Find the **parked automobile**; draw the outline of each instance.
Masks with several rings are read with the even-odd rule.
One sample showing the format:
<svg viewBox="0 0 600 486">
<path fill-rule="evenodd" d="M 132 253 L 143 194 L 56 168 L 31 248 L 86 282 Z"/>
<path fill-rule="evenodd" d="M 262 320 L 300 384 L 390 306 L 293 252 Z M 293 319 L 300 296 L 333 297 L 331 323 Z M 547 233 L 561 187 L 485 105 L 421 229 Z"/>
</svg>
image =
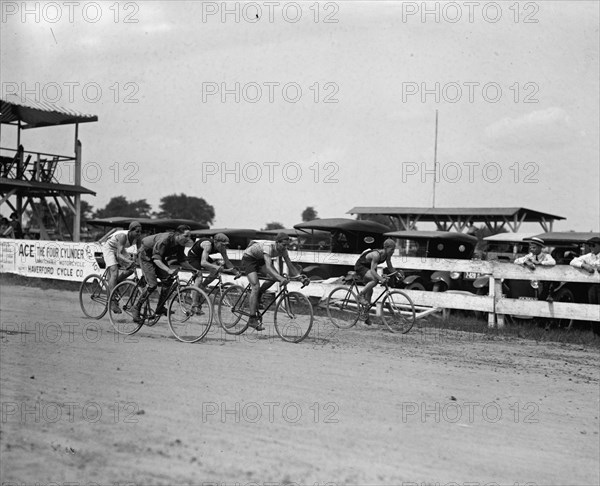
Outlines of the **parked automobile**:
<svg viewBox="0 0 600 486">
<path fill-rule="evenodd" d="M 191 231 L 190 233 L 192 237 L 197 238 L 207 237 L 211 238 L 218 233 L 222 233 L 227 235 L 230 241 L 229 246 L 230 249 L 237 249 L 241 250 L 245 249 L 250 241 L 259 238 L 257 230 L 238 228 L 211 228 L 209 229 L 200 229 Z"/>
<path fill-rule="evenodd" d="M 523 241 L 536 235 L 536 233 L 501 233 L 483 238 L 482 258 L 486 260 L 495 261 L 513 262 L 515 259 L 528 253 L 529 242 Z"/>
<path fill-rule="evenodd" d="M 400 256 L 451 259 L 472 259 L 478 241 L 476 237 L 461 233 L 438 231 L 425 231 L 409 230 L 388 232 L 384 236 L 396 239 Z M 462 272 L 423 270 L 405 270 L 405 277 L 400 286 L 407 289 L 432 291 L 465 290 L 474 292 L 472 283 L 478 275 Z"/>
<path fill-rule="evenodd" d="M 295 251 L 330 251 L 330 233 L 325 231 L 316 231 L 314 230 L 307 232 L 293 228 L 284 228 L 286 229 L 263 230 L 257 233 L 257 238 L 271 240 L 275 240 L 277 234 L 282 232 L 291 237 L 291 243 L 289 249 Z"/>
<path fill-rule="evenodd" d="M 318 250 L 330 253 L 344 253 L 355 254 L 357 259 L 362 252 L 370 248 L 375 249 L 383 247 L 384 233 L 390 231 L 388 227 L 379 223 L 367 220 L 356 220 L 345 218 L 330 218 L 315 220 L 294 225 L 295 229 L 311 235 L 310 240 L 320 242 Z M 321 263 L 307 266 L 302 271 L 312 279 L 325 279 L 342 276 L 354 269 L 353 265 L 341 265 Z M 329 241 L 325 242 L 322 236 L 329 233 Z M 314 238 L 318 231 L 321 236 Z"/>
</svg>

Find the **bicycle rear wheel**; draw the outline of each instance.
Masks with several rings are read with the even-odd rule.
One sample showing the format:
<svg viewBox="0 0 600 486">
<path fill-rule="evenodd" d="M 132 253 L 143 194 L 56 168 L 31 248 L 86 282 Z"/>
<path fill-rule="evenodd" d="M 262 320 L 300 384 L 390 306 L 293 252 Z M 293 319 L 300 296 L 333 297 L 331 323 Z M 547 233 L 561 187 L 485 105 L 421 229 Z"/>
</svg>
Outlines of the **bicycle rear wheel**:
<svg viewBox="0 0 600 486">
<path fill-rule="evenodd" d="M 294 343 L 298 343 L 305 339 L 309 334 L 313 324 L 313 309 L 308 297 L 299 292 L 289 292 L 279 299 L 276 306 L 274 314 L 274 323 L 276 331 L 281 338 L 285 341 Z"/>
<path fill-rule="evenodd" d="M 381 318 L 390 331 L 396 333 L 408 333 L 416 321 L 416 314 L 413 302 L 408 295 L 403 292 L 397 290 L 386 293 L 382 301 L 382 313 Z"/>
<path fill-rule="evenodd" d="M 193 343 L 198 341 L 205 337 L 210 329 L 212 323 L 213 313 L 212 303 L 208 295 L 203 291 L 195 287 L 190 286 L 180 290 L 170 301 L 168 311 L 168 321 L 171 331 L 176 338 L 182 342 Z"/>
<path fill-rule="evenodd" d="M 342 329 L 347 329 L 353 327 L 358 321 L 360 313 L 360 309 L 355 292 L 350 288 L 341 286 L 333 289 L 327 298 L 326 304 L 327 314 L 332 324 L 336 327 Z"/>
<path fill-rule="evenodd" d="M 99 275 L 95 274 L 91 274 L 84 279 L 79 290 L 79 298 L 81 309 L 86 316 L 95 319 L 100 319 L 106 314 L 108 301 L 108 290 L 106 281 Z"/>
<path fill-rule="evenodd" d="M 111 323 L 118 334 L 130 335 L 136 333 L 141 327 L 143 321 L 138 323 L 133 321 L 133 308 L 141 294 L 139 287 L 132 281 L 127 280 L 118 284 L 111 293 L 108 307 L 109 317 Z M 120 312 L 116 312 L 117 308 Z"/>
<path fill-rule="evenodd" d="M 249 294 L 240 286 L 232 285 L 224 291 L 219 302 L 217 317 L 221 326 L 226 333 L 234 335 L 238 335 L 244 332 L 248 327 L 249 316 L 244 314 L 249 314 Z"/>
</svg>

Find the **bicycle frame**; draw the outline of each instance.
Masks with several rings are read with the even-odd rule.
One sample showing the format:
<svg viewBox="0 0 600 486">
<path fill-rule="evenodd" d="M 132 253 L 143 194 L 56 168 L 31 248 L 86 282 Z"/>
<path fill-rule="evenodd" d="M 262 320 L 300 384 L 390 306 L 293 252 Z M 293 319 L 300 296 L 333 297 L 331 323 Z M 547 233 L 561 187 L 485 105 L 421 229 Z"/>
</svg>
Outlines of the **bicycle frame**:
<svg viewBox="0 0 600 486">
<path fill-rule="evenodd" d="M 225 285 L 222 279 L 222 271 L 219 271 L 214 278 L 218 282 L 212 286 L 204 286 L 200 285 L 199 287 L 203 289 L 210 298 L 214 295 L 220 296 L 223 294 Z M 194 285 L 196 276 L 193 283 L 187 285 Z M 207 278 L 209 277 L 204 277 Z"/>
<path fill-rule="evenodd" d="M 370 311 L 374 307 L 375 307 L 378 301 L 383 297 L 390 292 L 390 289 L 386 278 L 383 283 L 380 283 L 381 286 L 384 287 L 384 291 L 380 293 L 380 294 L 375 300 L 368 304 L 362 304 L 358 301 L 359 308 L 366 312 Z M 353 277 L 351 285 L 350 284 L 350 289 L 358 295 L 360 292 L 357 279 Z M 398 272 L 391 273 L 389 276 L 393 275 Z"/>
<path fill-rule="evenodd" d="M 250 295 L 251 289 L 251 284 L 249 283 L 244 289 L 244 290 L 238 299 L 235 303 L 232 308 L 232 312 L 249 317 L 256 317 L 262 321 L 262 318 L 269 309 L 269 308 L 275 304 L 280 300 L 286 298 L 289 292 L 287 289 L 287 284 L 283 284 L 278 292 L 275 297 L 262 311 L 257 310 L 256 314 L 252 315 L 248 312 L 241 310 L 237 307 L 240 302 L 243 302 L 245 297 Z M 266 281 L 270 281 L 276 284 L 277 280 L 263 279 Z"/>
</svg>

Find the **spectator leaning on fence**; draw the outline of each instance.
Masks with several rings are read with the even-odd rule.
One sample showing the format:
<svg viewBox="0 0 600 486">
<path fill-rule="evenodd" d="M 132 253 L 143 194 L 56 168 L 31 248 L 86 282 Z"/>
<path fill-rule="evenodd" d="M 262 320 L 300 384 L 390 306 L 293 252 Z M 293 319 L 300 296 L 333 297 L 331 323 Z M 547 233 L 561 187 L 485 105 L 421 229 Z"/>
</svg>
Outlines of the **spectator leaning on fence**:
<svg viewBox="0 0 600 486">
<path fill-rule="evenodd" d="M 515 259 L 514 263 L 520 265 L 525 266 L 533 271 L 538 265 L 547 266 L 552 266 L 556 265 L 556 262 L 552 256 L 542 251 L 545 244 L 541 238 L 533 237 L 525 240 L 529 243 L 529 253 L 522 257 Z"/>
<path fill-rule="evenodd" d="M 596 272 L 600 272 L 600 237 L 594 237 L 586 241 L 586 243 L 589 247 L 591 251 L 588 253 L 579 257 L 574 258 L 570 263 L 570 265 L 576 268 L 580 268 L 588 273 L 593 274 Z M 589 303 L 597 305 L 600 304 L 600 284 L 591 284 L 588 293 L 588 297 Z"/>
</svg>

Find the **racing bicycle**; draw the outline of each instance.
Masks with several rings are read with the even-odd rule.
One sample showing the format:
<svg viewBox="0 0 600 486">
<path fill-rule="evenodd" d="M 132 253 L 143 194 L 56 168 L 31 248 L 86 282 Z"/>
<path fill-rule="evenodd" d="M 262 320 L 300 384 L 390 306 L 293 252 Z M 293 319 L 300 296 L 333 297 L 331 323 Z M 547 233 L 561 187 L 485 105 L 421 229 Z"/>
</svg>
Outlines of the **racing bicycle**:
<svg viewBox="0 0 600 486">
<path fill-rule="evenodd" d="M 161 282 L 162 286 L 169 287 L 163 299 L 156 297 L 156 291 L 141 304 L 138 322 L 133 320 L 133 309 L 145 289 L 143 285 L 129 281 L 120 282 L 111 292 L 110 303 L 108 307 L 110 320 L 116 332 L 127 335 L 135 334 L 143 325 L 152 326 L 156 324 L 162 315 L 156 311 L 162 307 L 166 308 L 169 327 L 173 335 L 182 342 L 193 343 L 202 339 L 209 331 L 212 324 L 213 308 L 209 296 L 204 291 L 193 285 L 197 274 L 195 271 L 188 281 L 179 279 L 178 272 Z M 115 312 L 116 308 L 122 312 Z"/>
<path fill-rule="evenodd" d="M 314 316 L 312 306 L 307 296 L 298 291 L 288 291 L 287 282 L 282 284 L 279 291 L 271 301 L 265 305 L 263 310 L 258 310 L 255 315 L 261 325 L 264 315 L 274 304 L 274 324 L 276 332 L 284 341 L 298 343 L 304 340 L 309 334 L 312 328 Z M 249 326 L 249 320 L 252 316 L 249 311 L 249 305 L 251 289 L 251 285 L 249 284 L 244 288 L 238 285 L 233 285 L 226 289 L 220 300 L 218 308 L 218 320 L 226 333 L 234 335 L 242 334 Z M 290 277 L 289 280 L 299 280 L 303 281 L 302 289 L 311 282 L 303 275 L 295 277 Z"/>
<path fill-rule="evenodd" d="M 383 322 L 390 331 L 396 333 L 406 333 L 410 331 L 416 319 L 415 305 L 407 294 L 399 290 L 389 290 L 388 279 L 399 272 L 393 272 L 385 276 L 384 280 L 381 284 L 385 289 L 372 303 L 364 304 L 358 300 L 358 278 L 356 272 L 348 272 L 349 286 L 340 286 L 333 289 L 329 294 L 326 301 L 327 315 L 334 326 L 341 329 L 348 329 L 352 327 L 361 319 L 367 321 L 372 313 L 376 313 L 378 302 L 381 301 L 381 318 Z"/>
</svg>

